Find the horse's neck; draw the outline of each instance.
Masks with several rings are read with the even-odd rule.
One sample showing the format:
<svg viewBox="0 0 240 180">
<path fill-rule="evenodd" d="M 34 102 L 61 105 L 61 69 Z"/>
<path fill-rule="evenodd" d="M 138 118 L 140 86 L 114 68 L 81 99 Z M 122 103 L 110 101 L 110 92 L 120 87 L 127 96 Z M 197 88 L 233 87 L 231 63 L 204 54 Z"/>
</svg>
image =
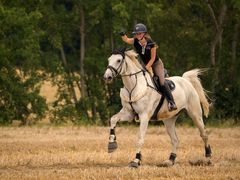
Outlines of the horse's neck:
<svg viewBox="0 0 240 180">
<path fill-rule="evenodd" d="M 136 74 L 138 75 L 126 76 L 122 78 L 124 86 L 128 89 L 130 90 L 134 88 L 136 88 L 136 86 L 139 86 L 146 85 L 145 80 L 142 74 Z"/>
<path fill-rule="evenodd" d="M 133 74 L 135 75 L 127 76 L 123 76 L 122 79 L 125 89 L 126 88 L 130 91 L 134 89 L 134 90 L 137 94 L 137 91 L 146 86 L 147 86 L 147 84 L 149 80 L 148 75 L 143 73 L 141 70 L 142 69 L 137 68 L 133 71 L 127 73 L 129 74 Z"/>
<path fill-rule="evenodd" d="M 129 74 L 133 74 L 135 75 L 127 76 L 122 76 L 122 80 L 125 88 L 126 88 L 130 91 L 134 89 L 134 92 L 141 91 L 141 88 L 146 87 L 150 82 L 150 84 L 152 83 L 150 79 L 151 79 L 149 74 L 147 73 L 143 73 L 142 70 L 141 65 L 136 64 L 135 60 L 133 60 L 129 57 L 128 56 L 126 57 L 130 59 L 126 59 L 125 70 L 124 74 L 131 75 Z"/>
</svg>

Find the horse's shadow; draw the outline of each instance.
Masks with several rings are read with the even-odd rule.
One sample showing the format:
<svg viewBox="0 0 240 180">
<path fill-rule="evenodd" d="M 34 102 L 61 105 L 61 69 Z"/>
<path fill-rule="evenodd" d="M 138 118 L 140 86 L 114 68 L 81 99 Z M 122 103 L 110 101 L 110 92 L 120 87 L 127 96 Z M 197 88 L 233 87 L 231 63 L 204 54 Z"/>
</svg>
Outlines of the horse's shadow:
<svg viewBox="0 0 240 180">
<path fill-rule="evenodd" d="M 143 167 L 158 168 L 170 168 L 178 166 L 213 166 L 213 162 L 209 159 L 208 160 L 204 159 L 200 159 L 196 160 L 191 160 L 184 162 L 180 162 L 180 161 L 176 163 L 172 166 L 167 166 L 169 167 L 163 166 L 162 166 L 161 162 L 157 163 L 152 163 L 154 164 L 148 163 L 144 163 L 139 166 L 139 167 Z M 130 168 L 137 169 L 135 168 L 130 166 L 130 163 L 94 163 L 96 164 L 92 163 L 94 164 L 88 164 L 88 167 L 92 167 L 107 168 Z"/>
</svg>

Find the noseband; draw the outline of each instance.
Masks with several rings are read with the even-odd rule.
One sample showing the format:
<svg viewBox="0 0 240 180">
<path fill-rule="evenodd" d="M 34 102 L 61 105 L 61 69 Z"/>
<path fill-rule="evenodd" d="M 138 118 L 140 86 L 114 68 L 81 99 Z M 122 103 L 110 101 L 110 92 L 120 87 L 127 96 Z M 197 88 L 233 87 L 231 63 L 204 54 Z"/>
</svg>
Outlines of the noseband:
<svg viewBox="0 0 240 180">
<path fill-rule="evenodd" d="M 107 69 L 110 69 L 113 75 L 113 77 L 117 77 L 120 73 L 121 72 L 123 63 L 125 59 L 125 53 L 123 51 L 119 50 L 117 50 L 117 49 L 113 51 L 112 54 L 113 55 L 114 54 L 115 55 L 120 54 L 123 58 L 120 64 L 117 69 L 110 65 L 107 66 Z"/>
<path fill-rule="evenodd" d="M 113 75 L 113 77 L 117 77 L 120 73 L 121 72 L 123 63 L 125 59 L 124 58 L 121 62 L 121 63 L 118 67 L 117 69 L 110 65 L 107 66 L 107 69 L 110 69 Z"/>
</svg>

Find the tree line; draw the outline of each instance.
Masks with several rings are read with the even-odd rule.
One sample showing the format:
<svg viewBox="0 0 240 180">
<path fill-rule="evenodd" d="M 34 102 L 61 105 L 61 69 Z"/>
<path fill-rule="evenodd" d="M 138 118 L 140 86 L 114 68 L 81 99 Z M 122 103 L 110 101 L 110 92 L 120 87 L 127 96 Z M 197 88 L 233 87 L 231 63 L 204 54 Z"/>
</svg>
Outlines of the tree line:
<svg viewBox="0 0 240 180">
<path fill-rule="evenodd" d="M 51 122 L 56 123 L 62 123 L 69 120 L 76 124 L 81 123 L 106 124 L 109 117 L 120 109 L 119 89 L 122 85 L 119 79 L 109 86 L 104 83 L 102 77 L 107 64 L 107 59 L 114 48 L 125 46 L 118 34 L 119 31 L 125 31 L 130 37 L 134 25 L 140 22 L 146 24 L 149 32 L 159 47 L 157 51 L 164 63 L 170 75 L 182 75 L 185 71 L 196 68 L 204 68 L 208 69 L 201 78 L 204 86 L 209 92 L 212 104 L 211 115 L 209 121 L 222 121 L 226 119 L 233 119 L 235 123 L 239 123 L 240 109 L 240 79 L 238 69 L 240 65 L 239 37 L 240 25 L 240 1 L 236 0 L 138 0 L 134 1 L 130 0 L 119 1 L 109 0 L 93 0 L 89 1 L 79 0 L 22 0 L 18 1 L 0 0 L 0 113 L 0 124 L 11 124 L 13 120 L 18 120 L 25 124 L 30 115 L 36 121 L 44 117 L 48 111 L 52 114 Z M 49 110 L 45 99 L 39 95 L 40 86 L 39 82 L 49 78 L 50 76 L 58 87 L 59 95 L 51 110 Z M 77 99 L 76 88 L 81 92 L 81 98 Z M 60 74 L 62 78 L 57 78 Z"/>
</svg>

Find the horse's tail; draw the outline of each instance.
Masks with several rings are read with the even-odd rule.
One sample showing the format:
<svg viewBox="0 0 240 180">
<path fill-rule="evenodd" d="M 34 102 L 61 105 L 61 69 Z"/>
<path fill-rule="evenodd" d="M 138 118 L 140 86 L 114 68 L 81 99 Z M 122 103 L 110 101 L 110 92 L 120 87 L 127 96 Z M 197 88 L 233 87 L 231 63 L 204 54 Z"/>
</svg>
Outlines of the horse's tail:
<svg viewBox="0 0 240 180">
<path fill-rule="evenodd" d="M 207 94 L 201 83 L 200 78 L 199 80 L 198 75 L 200 75 L 206 70 L 202 69 L 194 69 L 189 71 L 188 71 L 183 74 L 182 77 L 190 81 L 193 86 L 197 92 L 201 103 L 202 105 L 203 110 L 205 117 L 208 117 L 209 111 L 209 103 L 207 99 Z"/>
</svg>

